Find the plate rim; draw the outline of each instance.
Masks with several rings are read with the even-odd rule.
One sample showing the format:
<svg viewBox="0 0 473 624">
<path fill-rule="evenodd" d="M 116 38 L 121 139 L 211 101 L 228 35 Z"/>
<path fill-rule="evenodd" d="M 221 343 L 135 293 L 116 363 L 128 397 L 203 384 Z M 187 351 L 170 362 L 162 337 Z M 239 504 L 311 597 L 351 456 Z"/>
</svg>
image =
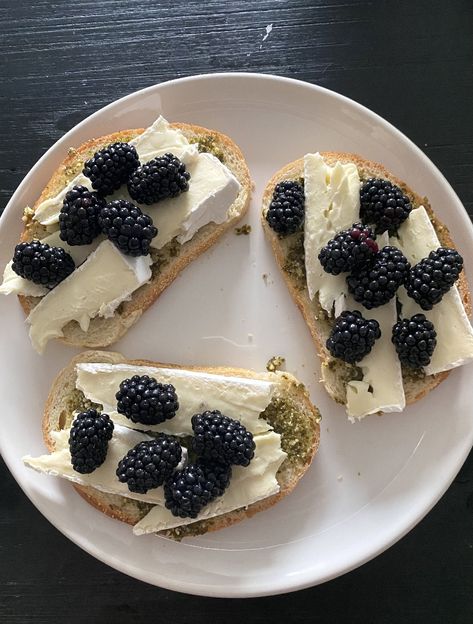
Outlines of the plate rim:
<svg viewBox="0 0 473 624">
<path fill-rule="evenodd" d="M 123 573 L 156 586 L 171 590 L 195 595 L 217 597 L 254 597 L 280 594 L 295 591 L 320 584 L 353 570 L 373 559 L 396 543 L 418 524 L 437 503 L 450 486 L 467 457 L 473 445 L 473 426 L 468 440 L 464 440 L 463 452 L 458 454 L 454 467 L 437 487 L 434 496 L 430 493 L 428 502 L 419 513 L 415 514 L 403 528 L 392 532 L 391 538 L 373 549 L 368 549 L 366 555 L 319 576 L 315 579 L 308 574 L 290 584 L 285 577 L 282 583 L 273 577 L 270 582 L 260 582 L 254 590 L 250 586 L 238 587 L 192 583 L 186 580 L 177 582 L 161 574 L 159 579 L 153 578 L 125 561 L 119 561 L 76 536 L 72 537 L 66 527 L 59 526 L 54 519 L 54 514 L 23 487 L 22 481 L 17 479 L 14 468 L 6 458 L 3 449 L 7 447 L 0 437 L 0 452 L 11 474 L 22 490 L 37 509 L 51 524 L 71 541 L 96 559 Z M 256 72 L 216 72 L 188 76 L 160 82 L 132 92 L 107 104 L 89 115 L 73 127 L 54 143 L 36 162 L 26 174 L 11 197 L 0 217 L 0 233 L 3 228 L 6 217 L 14 208 L 19 197 L 28 183 L 52 152 L 68 143 L 71 134 L 89 123 L 96 116 L 102 115 L 111 107 L 122 104 L 127 100 L 157 91 L 164 86 L 169 87 L 188 82 L 225 79 L 254 79 L 263 81 L 284 83 L 314 91 L 348 104 L 374 120 L 404 142 L 418 159 L 436 176 L 457 201 L 462 210 L 455 211 L 473 238 L 473 225 L 465 208 L 452 187 L 441 171 L 414 142 L 392 124 L 374 111 L 350 98 L 328 88 L 302 80 L 271 74 L 264 74 Z"/>
</svg>

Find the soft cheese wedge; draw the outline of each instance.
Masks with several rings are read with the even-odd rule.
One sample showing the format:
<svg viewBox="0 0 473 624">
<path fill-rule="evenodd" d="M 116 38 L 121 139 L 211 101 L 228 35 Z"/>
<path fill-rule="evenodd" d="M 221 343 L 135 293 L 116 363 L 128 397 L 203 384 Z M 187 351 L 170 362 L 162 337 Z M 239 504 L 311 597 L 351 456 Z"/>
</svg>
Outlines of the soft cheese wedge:
<svg viewBox="0 0 473 624">
<path fill-rule="evenodd" d="M 0 294 L 17 294 L 26 295 L 34 297 L 43 297 L 49 292 L 48 288 L 23 278 L 13 271 L 12 266 L 12 260 L 6 266 L 4 271 L 2 284 L 0 286 Z M 59 231 L 56 231 L 46 237 L 41 241 L 51 246 L 59 246 L 69 253 L 73 259 L 76 267 L 79 267 L 104 239 L 103 235 L 98 237 L 89 245 L 71 246 L 60 239 Z"/>
<path fill-rule="evenodd" d="M 228 526 L 274 504 L 293 489 L 310 464 L 319 444 L 319 413 L 311 403 L 304 387 L 289 373 L 257 373 L 239 369 L 179 367 L 144 361 L 127 361 L 120 354 L 95 351 L 79 354 L 57 377 L 50 392 L 43 419 L 43 434 L 49 453 L 36 458 L 29 456 L 23 458 L 25 464 L 36 471 L 70 480 L 83 497 L 106 514 L 132 524 L 136 535 L 160 532 L 177 539 L 200 534 Z M 224 494 L 207 505 L 195 519 L 175 517 L 165 506 L 162 486 L 141 494 L 133 493 L 114 475 L 118 462 L 137 443 L 148 440 L 159 431 L 167 431 L 177 436 L 185 447 L 192 432 L 190 422 L 192 415 L 206 409 L 218 409 L 226 415 L 238 419 L 254 434 L 255 454 L 248 467 L 234 466 L 230 484 Z M 162 428 L 151 431 L 138 431 L 133 423 L 117 413 L 115 393 L 121 380 L 134 374 L 146 374 L 175 386 L 180 406 L 175 417 Z M 75 472 L 72 467 L 68 441 L 72 422 L 78 412 L 102 401 L 98 409 L 106 410 L 116 423 L 105 462 L 92 473 L 85 475 Z M 185 451 L 179 469 L 189 460 Z"/>
<path fill-rule="evenodd" d="M 351 380 L 347 382 L 347 389 L 346 406 L 349 419 L 359 419 L 376 412 L 395 412 L 402 411 L 405 406 L 405 398 L 401 366 L 391 339 L 392 328 L 398 319 L 395 298 L 384 305 L 366 312 L 364 316 L 378 321 L 381 332 L 381 336 L 375 343 L 370 353 L 358 363 L 362 373 L 362 380 Z M 345 308 L 351 310 L 360 309 L 360 305 L 356 303 L 350 295 L 346 294 Z M 377 242 L 380 248 L 390 243 L 386 233 L 377 237 Z"/>
<path fill-rule="evenodd" d="M 46 295 L 32 310 L 26 320 L 30 325 L 30 337 L 33 345 L 39 353 L 43 352 L 46 343 L 52 338 L 61 337 L 65 326 L 75 320 L 85 333 L 88 329 L 91 319 L 97 316 L 112 317 L 117 307 L 125 300 L 131 297 L 132 293 L 151 279 L 151 256 L 142 256 L 135 258 L 128 257 L 118 251 L 110 241 L 104 240 L 79 268 Z"/>
<path fill-rule="evenodd" d="M 58 337 L 68 344 L 79 346 L 106 346 L 120 338 L 176 277 L 185 266 L 209 247 L 238 221 L 248 208 L 252 188 L 247 166 L 239 149 L 228 137 L 217 132 L 187 124 L 170 124 L 161 116 L 145 130 L 126 130 L 92 140 L 71 151 L 68 157 L 55 172 L 33 208 L 25 210 L 22 241 L 37 239 L 50 245 L 63 247 L 74 259 L 77 268 L 68 279 L 67 293 L 74 289 L 75 302 L 63 305 L 70 310 L 61 314 L 54 330 L 37 323 L 37 317 L 45 317 L 47 308 L 54 302 L 54 311 L 58 309 L 58 295 L 51 296 L 61 285 L 51 291 L 18 276 L 9 263 L 5 268 L 0 294 L 17 294 L 26 313 L 36 326 L 31 334 L 36 348 L 41 352 L 50 338 Z M 92 259 L 94 279 L 99 279 L 97 273 L 98 263 L 93 261 L 93 255 L 103 243 L 103 237 L 97 238 L 91 245 L 70 247 L 59 238 L 59 216 L 66 193 L 78 184 L 91 189 L 91 183 L 82 173 L 83 163 L 98 150 L 119 140 L 135 145 L 141 164 L 169 152 L 182 159 L 191 175 L 188 192 L 149 206 L 140 205 L 141 210 L 150 216 L 159 232 L 153 240 L 147 280 L 141 282 L 116 279 L 101 302 L 90 303 L 88 295 Z M 119 198 L 131 200 L 124 185 L 106 200 Z M 87 302 L 84 310 L 80 309 L 79 301 Z M 34 313 L 34 308 L 40 305 L 41 312 Z M 123 271 L 124 262 L 115 265 Z"/>
<path fill-rule="evenodd" d="M 304 159 L 304 176 L 305 210 L 304 233 L 304 257 L 308 292 L 311 299 L 317 296 L 323 309 L 331 313 L 335 305 L 343 307 L 343 299 L 347 290 L 344 275 L 333 276 L 326 274 L 317 258 L 323 246 L 339 231 L 348 227 L 358 219 L 360 202 L 359 195 L 360 180 L 356 166 L 351 163 L 344 164 L 337 162 L 333 167 L 326 163 L 320 153 L 306 155 Z"/>
<path fill-rule="evenodd" d="M 194 371 L 123 364 L 89 363 L 78 363 L 76 369 L 76 386 L 88 400 L 101 405 L 116 423 L 135 428 L 141 428 L 116 411 L 116 402 L 115 395 L 120 384 L 125 379 L 137 375 L 147 375 L 160 380 L 163 383 L 173 383 L 180 398 L 180 409 L 174 418 L 158 425 L 150 425 L 148 430 L 182 436 L 192 435 L 191 418 L 193 414 L 210 409 L 218 409 L 231 418 L 238 419 L 253 435 L 270 430 L 270 425 L 259 416 L 270 402 L 276 390 L 275 380 L 251 379 L 242 379 L 235 376 L 231 377 Z"/>
<path fill-rule="evenodd" d="M 437 333 L 437 346 L 425 371 L 429 375 L 449 370 L 468 363 L 473 360 L 473 330 L 464 307 L 458 287 L 454 285 L 444 296 L 441 301 L 430 310 L 424 312 L 407 294 L 403 286 L 398 293 L 398 298 L 402 306 L 402 315 L 406 318 L 418 313 L 423 313 L 433 323 Z M 407 222 L 400 227 L 398 237 L 389 239 L 391 244 L 399 247 L 412 265 L 427 257 L 431 251 L 436 250 L 441 244 L 430 219 L 424 207 L 420 206 L 411 213 Z"/>
<path fill-rule="evenodd" d="M 423 311 L 407 295 L 403 287 L 398 290 L 398 303 L 393 299 L 381 307 L 367 310 L 349 296 L 344 274 L 334 276 L 323 271 L 318 255 L 322 247 L 337 233 L 359 220 L 360 199 L 359 190 L 363 181 L 371 177 L 387 179 L 401 187 L 410 200 L 413 209 L 409 217 L 399 229 L 398 235 L 390 238 L 385 234 L 377 239 L 379 246 L 391 245 L 399 247 L 413 265 L 440 246 L 454 247 L 447 228 L 437 219 L 428 203 L 380 165 L 353 154 L 326 152 L 310 154 L 289 164 L 275 174 L 266 187 L 263 199 L 262 224 L 286 283 L 309 327 L 322 363 L 321 376 L 325 387 L 334 400 L 344 405 L 351 420 L 360 419 L 372 413 L 402 411 L 406 405 L 419 399 L 445 379 L 451 369 L 473 360 L 473 332 L 468 317 L 471 312 L 468 286 L 463 271 L 457 283 L 431 311 Z M 365 318 L 377 319 L 382 333 L 369 354 L 354 366 L 332 356 L 328 351 L 325 344 L 337 316 L 345 309 L 360 310 Z M 433 322 L 437 333 L 437 345 L 428 367 L 423 371 L 414 371 L 401 367 L 391 339 L 392 328 L 398 317 L 398 304 L 402 305 L 401 318 L 422 312 Z M 303 230 L 285 237 L 276 235 L 265 218 L 276 184 L 284 180 L 304 180 L 305 218 Z"/>
</svg>

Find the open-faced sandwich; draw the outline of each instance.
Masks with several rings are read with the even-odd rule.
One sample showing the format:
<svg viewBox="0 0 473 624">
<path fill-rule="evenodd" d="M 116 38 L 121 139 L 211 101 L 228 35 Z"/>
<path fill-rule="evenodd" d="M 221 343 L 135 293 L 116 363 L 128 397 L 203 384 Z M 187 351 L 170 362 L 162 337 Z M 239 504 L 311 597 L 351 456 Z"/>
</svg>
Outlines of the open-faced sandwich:
<svg viewBox="0 0 473 624">
<path fill-rule="evenodd" d="M 105 514 L 131 524 L 136 535 L 158 533 L 177 539 L 201 534 L 229 526 L 270 507 L 292 491 L 309 466 L 319 444 L 319 413 L 311 403 L 304 386 L 286 372 L 257 373 L 243 369 L 173 366 L 138 360 L 128 360 L 116 353 L 89 351 L 76 356 L 54 381 L 44 410 L 43 435 L 49 454 L 22 458 L 26 465 L 38 471 L 70 480 L 81 496 Z"/>
<path fill-rule="evenodd" d="M 275 174 L 266 187 L 263 200 L 262 223 L 286 282 L 309 327 L 322 363 L 322 382 L 332 398 L 345 406 L 350 419 L 359 419 L 371 413 L 402 411 L 406 404 L 420 399 L 447 377 L 449 370 L 473 360 L 473 332 L 468 318 L 471 312 L 470 295 L 463 269 L 463 259 L 456 249 L 447 229 L 438 219 L 428 202 L 378 164 L 348 153 L 323 152 L 310 154 L 289 164 Z"/>
<path fill-rule="evenodd" d="M 185 266 L 210 246 L 244 214 L 249 206 L 251 183 L 247 166 L 240 150 L 229 138 L 218 132 L 183 123 L 170 124 L 160 116 L 149 128 L 123 131 L 91 140 L 72 150 L 56 171 L 32 208 L 26 208 L 23 215 L 24 229 L 11 261 L 5 269 L 0 293 L 18 295 L 30 328 L 30 337 L 36 350 L 41 353 L 50 339 L 61 338 L 69 345 L 94 347 L 107 346 L 118 340 L 176 277 Z"/>
</svg>

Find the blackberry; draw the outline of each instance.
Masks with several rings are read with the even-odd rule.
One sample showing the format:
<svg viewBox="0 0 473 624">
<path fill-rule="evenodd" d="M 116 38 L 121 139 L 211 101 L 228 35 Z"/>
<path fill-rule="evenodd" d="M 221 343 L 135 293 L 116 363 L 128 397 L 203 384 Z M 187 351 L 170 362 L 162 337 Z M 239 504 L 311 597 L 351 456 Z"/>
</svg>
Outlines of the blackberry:
<svg viewBox="0 0 473 624">
<path fill-rule="evenodd" d="M 119 188 L 123 184 L 125 184 L 132 173 L 139 165 L 139 159 L 135 147 L 127 143 L 120 142 L 116 142 L 95 153 L 94 156 L 85 162 L 83 170 L 83 174 L 91 180 L 93 188 L 103 195 L 109 195 Z"/>
<path fill-rule="evenodd" d="M 90 409 L 77 415 L 72 424 L 69 440 L 69 446 L 72 464 L 74 470 L 82 474 L 86 474 L 90 473 L 103 464 L 106 458 L 108 447 L 108 442 L 111 440 L 114 428 L 113 422 L 107 414 L 103 413 L 99 413 L 94 409 Z"/>
<path fill-rule="evenodd" d="M 149 205 L 171 197 L 175 197 L 189 189 L 189 185 L 190 173 L 187 171 L 184 163 L 171 153 L 167 153 L 162 156 L 153 159 L 134 170 L 128 181 L 128 191 L 131 197 L 139 203 Z"/>
<path fill-rule="evenodd" d="M 38 239 L 33 241 L 19 243 L 15 248 L 12 265 L 12 269 L 20 276 L 33 282 L 39 284 L 52 288 L 71 274 L 75 268 L 75 263 L 71 256 L 61 247 L 52 247 L 45 243 L 41 243 Z"/>
<path fill-rule="evenodd" d="M 116 247 L 126 255 L 135 256 L 145 255 L 149 254 L 150 242 L 157 235 L 158 231 L 154 225 L 152 219 L 147 215 L 143 214 L 140 208 L 125 200 L 115 200 L 105 205 L 100 211 L 99 216 L 99 224 L 102 231 Z"/>
<path fill-rule="evenodd" d="M 117 406 L 117 412 L 123 414 L 133 422 L 148 425 L 158 424 L 174 417 L 179 407 L 178 400 L 174 386 L 170 384 L 160 384 L 156 380 L 145 375 L 141 376 L 136 375 L 131 378 L 126 379 L 120 383 L 119 390 L 116 394 Z"/>
<path fill-rule="evenodd" d="M 238 421 L 222 415 L 220 411 L 214 410 L 194 415 L 191 420 L 194 437 L 192 441 L 192 450 L 200 457 L 213 461 L 229 464 L 248 466 L 254 455 L 255 445 L 252 434 Z"/>
<path fill-rule="evenodd" d="M 375 225 L 375 234 L 380 234 L 388 230 L 391 235 L 395 233 L 400 225 L 407 219 L 412 209 L 412 207 L 409 199 L 398 186 L 387 180 L 376 178 L 371 178 L 363 183 L 360 190 L 360 216 L 363 223 Z"/>
<path fill-rule="evenodd" d="M 103 199 L 83 186 L 75 186 L 66 195 L 64 199 L 62 208 L 59 215 L 60 235 L 61 240 L 72 246 L 77 245 L 87 245 L 91 243 L 100 232 L 100 228 L 98 224 L 98 218 L 99 210 L 105 203 Z"/>
<path fill-rule="evenodd" d="M 121 459 L 116 470 L 116 475 L 121 483 L 126 483 L 131 492 L 146 494 L 148 490 L 156 488 L 162 485 L 166 479 L 170 477 L 181 460 L 182 456 L 182 448 L 175 437 L 164 434 L 160 434 L 156 439 L 140 442 Z"/>
<path fill-rule="evenodd" d="M 174 516 L 196 518 L 202 509 L 213 500 L 224 493 L 230 482 L 231 474 L 231 466 L 215 464 L 199 460 L 197 463 L 187 465 L 182 471 L 175 473 L 164 483 L 165 505 Z"/>
<path fill-rule="evenodd" d="M 212 481 L 213 485 L 212 492 L 213 497 L 217 497 L 223 495 L 228 486 L 229 486 L 232 474 L 232 466 L 225 463 L 214 462 L 200 458 L 197 462 L 204 472 L 207 478 Z"/>
<path fill-rule="evenodd" d="M 395 296 L 397 290 L 406 280 L 410 267 L 409 262 L 398 248 L 385 245 L 369 264 L 352 272 L 347 278 L 348 289 L 356 301 L 368 309 L 374 308 L 383 305 Z"/>
<path fill-rule="evenodd" d="M 416 314 L 411 318 L 404 319 L 399 321 L 393 326 L 392 335 L 392 341 L 395 346 L 401 364 L 411 368 L 420 368 L 428 365 L 437 343 L 436 338 L 437 335 L 433 323 L 426 319 L 425 314 Z"/>
<path fill-rule="evenodd" d="M 366 263 L 378 252 L 378 246 L 374 239 L 372 230 L 360 223 L 354 223 L 351 228 L 340 232 L 323 247 L 318 256 L 320 262 L 325 271 L 336 276 L 342 272 L 347 272 Z"/>
<path fill-rule="evenodd" d="M 363 359 L 371 350 L 376 340 L 380 338 L 381 334 L 378 321 L 372 319 L 365 319 L 360 312 L 356 311 L 343 311 L 336 320 L 329 337 L 326 342 L 326 346 L 332 356 L 343 360 L 348 363 L 353 364 Z"/>
<path fill-rule="evenodd" d="M 463 258 L 456 250 L 442 247 L 434 251 L 430 252 L 428 258 L 424 258 L 411 269 L 406 281 L 406 290 L 408 295 L 412 298 L 425 310 L 430 310 L 436 304 L 440 302 L 444 294 L 451 288 L 458 278 L 463 268 Z"/>
<path fill-rule="evenodd" d="M 303 186 L 299 183 L 295 181 L 284 181 L 277 184 L 274 190 L 271 202 L 266 215 L 266 219 L 271 228 L 277 233 L 283 235 L 287 235 L 295 232 L 300 229 L 304 221 L 305 209 L 305 199 Z"/>
</svg>

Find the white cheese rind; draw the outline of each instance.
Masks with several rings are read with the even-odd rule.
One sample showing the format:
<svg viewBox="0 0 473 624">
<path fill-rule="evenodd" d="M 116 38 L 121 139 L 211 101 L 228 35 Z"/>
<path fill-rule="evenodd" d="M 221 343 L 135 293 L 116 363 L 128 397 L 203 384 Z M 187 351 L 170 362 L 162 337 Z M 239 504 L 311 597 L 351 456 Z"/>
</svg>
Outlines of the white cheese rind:
<svg viewBox="0 0 473 624">
<path fill-rule="evenodd" d="M 338 232 L 347 228 L 358 220 L 360 203 L 359 197 L 360 181 L 357 167 L 353 163 L 343 164 L 338 162 L 332 167 L 326 163 L 320 154 L 307 154 L 304 158 L 304 182 L 305 204 L 304 244 L 307 285 L 311 301 L 317 294 L 322 308 L 332 314 L 335 301 L 340 307 L 340 299 L 346 291 L 345 275 L 332 276 L 324 271 L 318 259 L 318 255 L 323 246 Z"/>
<path fill-rule="evenodd" d="M 34 219 L 45 226 L 56 224 L 59 220 L 59 214 L 62 207 L 65 196 L 74 186 L 84 186 L 93 191 L 91 181 L 81 173 L 80 173 L 61 190 L 56 196 L 44 200 L 36 209 L 34 215 Z"/>
<path fill-rule="evenodd" d="M 440 302 L 434 306 L 432 310 L 424 310 L 409 297 L 404 287 L 400 288 L 397 296 L 402 305 L 402 315 L 405 319 L 419 313 L 424 314 L 434 325 L 437 335 L 437 344 L 429 365 L 424 369 L 427 375 L 439 373 L 465 364 L 473 360 L 473 330 L 464 308 L 458 288 L 454 285 L 444 296 Z M 412 265 L 427 257 L 432 250 L 442 247 L 434 228 L 424 207 L 420 207 L 412 211 L 408 219 L 399 229 L 398 238 L 393 237 L 390 242 L 401 249 Z"/>
<path fill-rule="evenodd" d="M 41 297 L 48 293 L 49 289 L 41 285 L 21 277 L 12 269 L 12 260 L 6 266 L 4 270 L 2 283 L 0 287 L 0 294 L 8 295 L 11 294 L 21 294 L 26 296 Z"/>
<path fill-rule="evenodd" d="M 190 240 L 199 229 L 210 222 L 218 224 L 225 222 L 229 218 L 228 211 L 240 193 L 241 185 L 232 173 L 213 154 L 193 152 L 188 151 L 181 157 L 190 175 L 189 190 L 174 198 L 170 198 L 148 206 L 140 205 L 141 210 L 151 217 L 154 225 L 158 228 L 158 234 L 151 242 L 151 246 L 156 249 L 160 249 L 175 238 L 182 244 Z M 133 202 L 124 186 L 113 194 L 112 199 L 123 199 Z"/>
<path fill-rule="evenodd" d="M 176 389 L 180 406 L 175 417 L 158 425 L 152 425 L 146 428 L 151 431 L 157 431 L 177 435 L 192 435 L 191 417 L 195 414 L 207 410 L 217 409 L 227 416 L 238 420 L 255 435 L 270 430 L 269 424 L 259 416 L 269 404 L 278 385 L 272 381 L 223 376 L 194 371 L 129 365 L 125 364 L 81 363 L 76 366 L 76 387 L 83 392 L 88 399 L 103 406 L 104 411 L 117 423 L 132 427 L 143 428 L 143 425 L 136 424 L 117 412 L 115 396 L 121 381 L 134 375 L 147 375 L 155 378 L 162 383 L 172 383 Z"/>
<path fill-rule="evenodd" d="M 276 476 L 278 469 L 288 455 L 281 449 L 280 436 L 272 431 L 255 436 L 255 456 L 248 467 L 235 466 L 232 470 L 232 477 L 228 488 L 223 495 L 207 505 L 195 519 L 189 518 L 176 518 L 169 510 L 162 506 L 156 506 L 139 522 L 133 528 L 134 534 L 140 535 L 159 531 L 189 524 L 230 512 L 278 493 L 280 489 Z"/>
<path fill-rule="evenodd" d="M 359 381 L 351 380 L 347 385 L 347 412 L 350 420 L 360 419 L 370 414 L 381 412 L 401 412 L 405 406 L 405 395 L 403 385 L 401 366 L 395 349 L 391 339 L 393 326 L 397 320 L 396 302 L 395 298 L 384 305 L 367 311 L 349 295 L 347 299 L 347 307 L 351 310 L 359 309 L 365 318 L 377 320 L 380 326 L 381 336 L 375 343 L 370 353 L 363 358 L 357 365 L 363 371 L 363 379 Z M 389 243 L 387 233 L 377 237 L 377 242 L 380 248 Z"/>
<path fill-rule="evenodd" d="M 200 153 L 188 163 L 188 170 L 191 175 L 189 190 L 176 198 L 169 199 L 149 207 L 146 211 L 151 217 L 158 228 L 158 235 L 152 240 L 151 245 L 159 250 L 176 236 L 179 243 L 183 244 L 191 239 L 200 228 L 209 223 L 221 224 L 228 219 L 228 210 L 240 193 L 241 185 L 232 173 L 214 155 L 207 153 Z"/>
<path fill-rule="evenodd" d="M 130 144 L 134 146 L 138 154 L 140 162 L 143 164 L 154 158 L 162 155 L 167 152 L 171 152 L 176 156 L 181 158 L 184 152 L 192 151 L 197 154 L 197 145 L 191 145 L 181 130 L 172 127 L 163 116 L 159 116 L 157 120 L 142 133 L 130 141 Z"/>
<path fill-rule="evenodd" d="M 0 294 L 19 294 L 27 296 L 40 297 L 45 295 L 49 292 L 48 288 L 21 277 L 14 272 L 12 268 L 12 260 L 5 266 L 3 281 L 0 287 Z M 89 254 L 93 252 L 105 237 L 101 236 L 94 240 L 91 245 L 70 246 L 60 239 L 59 230 L 41 239 L 41 242 L 52 246 L 61 247 L 70 254 L 74 261 L 76 267 L 83 263 Z"/>
<path fill-rule="evenodd" d="M 117 306 L 151 278 L 150 256 L 141 256 L 137 258 L 131 258 L 124 255 L 109 241 L 105 239 L 79 268 L 46 295 L 31 312 L 27 320 L 30 325 L 30 337 L 35 348 L 39 353 L 43 352 L 45 346 L 50 339 L 63 336 L 63 327 L 69 322 L 76 319 L 83 331 L 87 331 L 91 319 L 98 315 L 109 316 Z"/>
<path fill-rule="evenodd" d="M 56 247 L 60 247 L 70 254 L 74 261 L 76 267 L 79 267 L 87 258 L 99 245 L 106 238 L 102 235 L 98 236 L 90 245 L 76 245 L 72 246 L 68 244 L 60 238 L 60 231 L 58 230 L 43 238 L 40 242 Z"/>
</svg>

